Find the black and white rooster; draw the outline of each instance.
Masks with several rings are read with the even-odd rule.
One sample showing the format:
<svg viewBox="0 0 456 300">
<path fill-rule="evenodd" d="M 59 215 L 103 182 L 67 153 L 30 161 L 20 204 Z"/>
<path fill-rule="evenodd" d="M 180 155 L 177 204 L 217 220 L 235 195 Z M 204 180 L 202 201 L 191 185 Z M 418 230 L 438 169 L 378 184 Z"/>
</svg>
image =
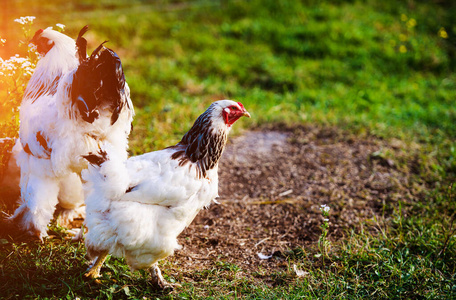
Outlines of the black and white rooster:
<svg viewBox="0 0 456 300">
<path fill-rule="evenodd" d="M 20 115 L 20 130 L 19 135 L 22 149 L 17 156 L 17 163 L 21 170 L 20 186 L 21 190 L 21 202 L 19 207 L 11 218 L 23 230 L 42 239 L 47 235 L 47 226 L 54 214 L 57 204 L 63 209 L 63 221 L 71 221 L 72 213 L 84 211 L 84 199 L 80 173 L 89 164 L 81 155 L 97 151 L 103 142 L 110 142 L 122 158 L 127 159 L 128 137 L 134 112 L 128 85 L 125 80 L 120 59 L 115 52 L 101 45 L 88 57 L 86 51 L 87 42 L 82 36 L 89 29 L 86 25 L 80 32 L 76 42 L 69 37 L 52 29 L 38 30 L 31 41 L 42 56 L 28 84 L 21 104 Z"/>
<path fill-rule="evenodd" d="M 213 103 L 195 122 L 193 126 L 176 146 L 130 158 L 126 161 L 118 157 L 116 149 L 107 145 L 99 152 L 84 156 L 92 165 L 81 173 L 87 183 L 86 214 L 85 222 L 88 232 L 84 237 L 89 257 L 95 260 L 91 269 L 85 275 L 94 278 L 100 277 L 99 271 L 107 255 L 111 254 L 120 257 L 126 257 L 127 263 L 133 270 L 150 268 L 153 284 L 160 288 L 168 286 L 161 274 L 156 262 L 169 256 L 178 248 L 177 237 L 192 221 L 200 210 L 210 204 L 218 195 L 218 163 L 226 144 L 228 134 L 233 123 L 243 116 L 251 117 L 241 103 L 228 100 L 222 100 Z"/>
</svg>

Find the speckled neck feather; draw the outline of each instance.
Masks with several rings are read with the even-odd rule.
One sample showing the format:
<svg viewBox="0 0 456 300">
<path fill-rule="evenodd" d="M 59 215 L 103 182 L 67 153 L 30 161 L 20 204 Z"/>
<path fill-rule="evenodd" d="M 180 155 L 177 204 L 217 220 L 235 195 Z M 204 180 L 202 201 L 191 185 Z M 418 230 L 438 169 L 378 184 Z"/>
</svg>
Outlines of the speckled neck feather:
<svg viewBox="0 0 456 300">
<path fill-rule="evenodd" d="M 198 117 L 193 126 L 184 136 L 178 144 L 168 148 L 173 148 L 179 150 L 170 157 L 173 159 L 179 159 L 179 166 L 183 166 L 189 162 L 195 163 L 197 167 L 198 178 L 205 178 L 208 171 L 212 169 L 217 165 L 225 147 L 227 139 L 227 131 L 222 128 L 214 128 L 212 125 L 211 114 L 213 110 L 213 107 L 211 107 Z"/>
</svg>

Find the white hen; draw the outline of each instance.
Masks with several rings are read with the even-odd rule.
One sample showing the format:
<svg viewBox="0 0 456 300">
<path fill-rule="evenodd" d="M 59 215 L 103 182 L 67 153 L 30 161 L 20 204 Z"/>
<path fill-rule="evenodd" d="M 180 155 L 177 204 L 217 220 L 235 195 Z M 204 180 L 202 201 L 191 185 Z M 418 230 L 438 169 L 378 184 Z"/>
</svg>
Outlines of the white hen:
<svg viewBox="0 0 456 300">
<path fill-rule="evenodd" d="M 92 151 L 97 151 L 103 142 L 109 142 L 116 148 L 120 156 L 127 158 L 127 138 L 130 131 L 133 114 L 133 107 L 119 57 L 111 50 L 100 45 L 88 58 L 86 52 L 87 41 L 81 36 L 88 30 L 87 25 L 81 31 L 76 42 L 69 37 L 52 29 L 38 30 L 32 40 L 43 57 L 39 61 L 27 87 L 21 104 L 20 117 L 20 141 L 23 148 L 17 157 L 18 164 L 21 170 L 21 202 L 11 219 L 23 230 L 42 239 L 47 235 L 47 226 L 53 216 L 57 204 L 68 212 L 65 216 L 71 219 L 71 212 L 80 208 L 84 201 L 80 172 L 89 165 L 82 155 Z"/>
<path fill-rule="evenodd" d="M 200 210 L 211 203 L 218 195 L 218 163 L 224 149 L 232 124 L 242 116 L 250 116 L 241 103 L 228 100 L 222 100 L 213 103 L 195 122 L 193 126 L 177 145 L 158 151 L 130 158 L 126 162 L 118 158 L 115 150 L 108 147 L 98 153 L 85 156 L 93 165 L 82 172 L 83 179 L 87 181 L 87 214 L 85 222 L 89 232 L 84 236 L 89 257 L 97 260 L 86 275 L 94 278 L 98 277 L 100 268 L 108 254 L 126 258 L 128 264 L 133 270 L 151 268 L 152 281 L 159 289 L 167 286 L 157 266 L 158 261 L 170 255 L 178 248 L 177 237 L 192 221 Z"/>
</svg>

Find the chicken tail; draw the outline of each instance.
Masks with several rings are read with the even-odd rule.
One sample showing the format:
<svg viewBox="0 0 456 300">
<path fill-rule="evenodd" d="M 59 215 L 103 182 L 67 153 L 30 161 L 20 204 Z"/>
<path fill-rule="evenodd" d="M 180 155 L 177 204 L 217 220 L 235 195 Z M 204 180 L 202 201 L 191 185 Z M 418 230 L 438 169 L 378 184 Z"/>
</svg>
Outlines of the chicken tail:
<svg viewBox="0 0 456 300">
<path fill-rule="evenodd" d="M 85 26 L 81 31 L 76 42 L 78 49 L 78 53 L 80 64 L 73 77 L 73 84 L 71 94 L 72 101 L 76 106 L 82 119 L 87 122 L 92 123 L 99 117 L 102 111 L 108 111 L 110 115 L 110 124 L 113 125 L 117 120 L 123 108 L 126 107 L 130 110 L 133 110 L 129 100 L 129 94 L 120 58 L 114 51 L 103 46 L 106 41 L 101 44 L 97 49 L 93 51 L 90 57 L 86 58 L 86 48 L 87 42 L 82 36 L 87 30 Z"/>
</svg>

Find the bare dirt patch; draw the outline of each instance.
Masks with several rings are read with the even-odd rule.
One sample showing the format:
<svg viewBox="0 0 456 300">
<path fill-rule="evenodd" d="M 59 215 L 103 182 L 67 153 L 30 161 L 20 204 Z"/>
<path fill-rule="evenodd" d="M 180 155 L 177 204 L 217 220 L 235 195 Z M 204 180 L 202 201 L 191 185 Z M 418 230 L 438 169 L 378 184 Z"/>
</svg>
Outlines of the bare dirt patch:
<svg viewBox="0 0 456 300">
<path fill-rule="evenodd" d="M 179 238 L 182 248 L 170 259 L 184 269 L 209 269 L 220 261 L 234 264 L 246 271 L 260 268 L 269 270 L 286 268 L 285 260 L 280 258 L 283 253 L 297 247 L 314 247 L 321 233 L 320 226 L 323 220 L 320 209 L 322 203 L 331 206 L 329 238 L 334 241 L 345 235 L 348 230 L 358 229 L 360 223 L 385 213 L 384 209 L 389 202 L 410 197 L 410 174 L 399 171 L 394 160 L 380 155 L 388 149 L 391 153 L 401 151 L 401 145 L 388 145 L 385 141 L 370 137 L 361 139 L 350 134 L 334 128 L 314 128 L 301 126 L 296 128 L 263 129 L 248 132 L 230 140 L 219 167 L 219 204 L 201 212 Z M 260 259 L 258 253 L 275 256 L 269 259 Z"/>
</svg>

